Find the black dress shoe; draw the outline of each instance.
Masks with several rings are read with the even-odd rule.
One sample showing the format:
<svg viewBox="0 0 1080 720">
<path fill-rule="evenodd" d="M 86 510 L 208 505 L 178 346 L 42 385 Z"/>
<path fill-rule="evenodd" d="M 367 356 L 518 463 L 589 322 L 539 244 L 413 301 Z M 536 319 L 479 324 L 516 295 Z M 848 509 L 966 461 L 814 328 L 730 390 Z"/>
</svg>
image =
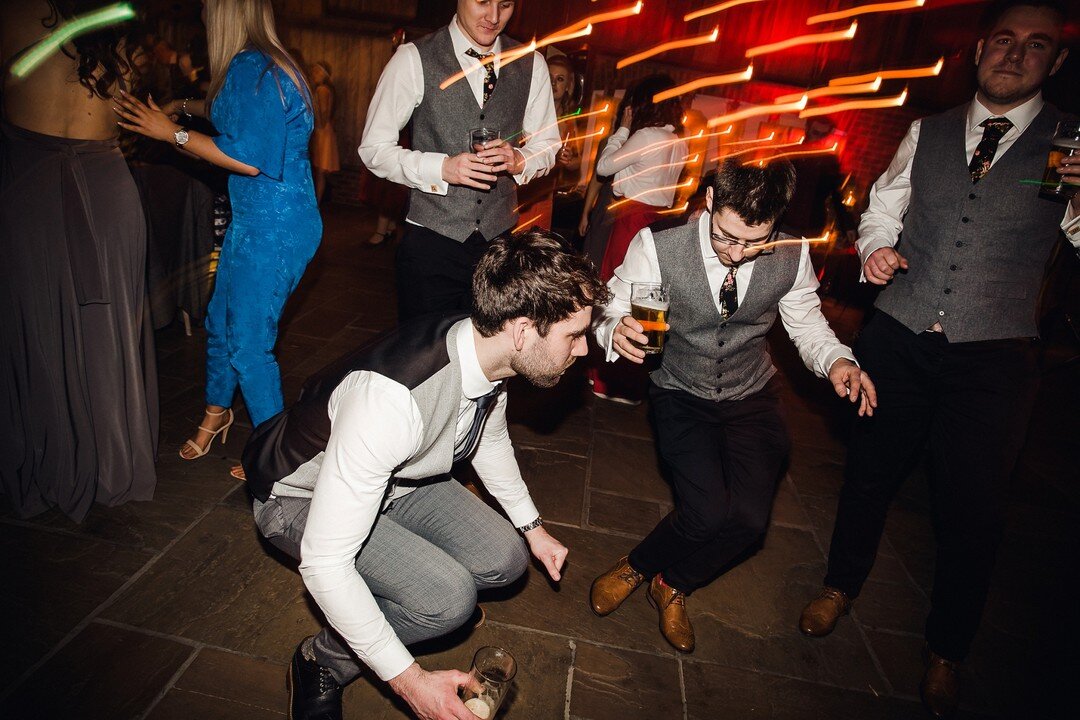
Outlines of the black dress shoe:
<svg viewBox="0 0 1080 720">
<path fill-rule="evenodd" d="M 290 698 L 289 720 L 342 720 L 342 688 L 334 679 L 329 669 L 319 665 L 313 660 L 307 659 L 301 651 L 307 640 L 301 642 L 294 653 L 288 674 L 288 683 Z"/>
</svg>

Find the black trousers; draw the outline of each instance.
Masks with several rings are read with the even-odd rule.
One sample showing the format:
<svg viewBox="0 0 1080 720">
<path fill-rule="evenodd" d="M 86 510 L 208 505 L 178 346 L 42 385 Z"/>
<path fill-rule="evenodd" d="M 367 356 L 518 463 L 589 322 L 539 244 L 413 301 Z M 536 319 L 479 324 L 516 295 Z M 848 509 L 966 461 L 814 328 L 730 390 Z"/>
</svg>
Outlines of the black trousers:
<svg viewBox="0 0 1080 720">
<path fill-rule="evenodd" d="M 471 281 L 476 267 L 487 248 L 488 242 L 479 232 L 475 232 L 462 243 L 420 226 L 407 223 L 405 232 L 396 252 L 395 269 L 398 298 L 398 322 L 403 322 L 424 314 L 438 312 L 446 315 L 471 312 Z"/>
<path fill-rule="evenodd" d="M 931 650 L 947 659 L 961 661 L 966 655 L 979 625 L 1001 532 L 1007 482 L 1022 446 L 1037 380 L 1033 341 L 1025 339 L 950 344 L 942 333 L 914 333 L 880 310 L 866 325 L 856 345 L 856 355 L 877 386 L 879 405 L 872 417 L 858 418 L 853 430 L 825 582 L 856 598 L 872 567 L 884 525 L 887 508 L 917 459 L 925 454 L 930 465 L 932 517 L 937 543 L 937 556 L 931 610 L 924 633 Z"/>
<path fill-rule="evenodd" d="M 650 404 L 660 458 L 674 489 L 675 507 L 631 553 L 629 559 L 631 566 L 649 578 L 661 572 L 666 583 L 687 594 L 708 583 L 764 535 L 779 477 L 791 445 L 779 411 L 779 403 L 774 381 L 757 394 L 740 401 L 715 402 L 678 390 L 668 390 L 649 384 Z"/>
</svg>

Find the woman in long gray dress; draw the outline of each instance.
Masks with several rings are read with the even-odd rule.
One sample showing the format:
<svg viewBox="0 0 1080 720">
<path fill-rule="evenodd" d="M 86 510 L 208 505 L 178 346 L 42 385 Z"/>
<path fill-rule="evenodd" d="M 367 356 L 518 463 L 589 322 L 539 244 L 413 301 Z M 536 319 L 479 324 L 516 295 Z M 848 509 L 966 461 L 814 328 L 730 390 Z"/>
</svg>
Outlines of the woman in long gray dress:
<svg viewBox="0 0 1080 720">
<path fill-rule="evenodd" d="M 0 56 L 3 60 L 3 120 L 0 138 L 0 346 L 0 482 L 8 504 L 23 518 L 56 506 L 74 520 L 82 521 L 94 501 L 109 505 L 152 498 L 156 482 L 154 466 L 158 418 L 156 373 L 145 285 L 145 224 L 136 188 L 117 145 L 118 126 L 110 98 L 131 68 L 130 55 L 123 50 L 122 25 L 80 36 L 21 78 L 8 71 L 39 41 L 68 19 L 102 7 L 102 2 L 36 0 L 2 4 L 0 11 Z"/>
</svg>

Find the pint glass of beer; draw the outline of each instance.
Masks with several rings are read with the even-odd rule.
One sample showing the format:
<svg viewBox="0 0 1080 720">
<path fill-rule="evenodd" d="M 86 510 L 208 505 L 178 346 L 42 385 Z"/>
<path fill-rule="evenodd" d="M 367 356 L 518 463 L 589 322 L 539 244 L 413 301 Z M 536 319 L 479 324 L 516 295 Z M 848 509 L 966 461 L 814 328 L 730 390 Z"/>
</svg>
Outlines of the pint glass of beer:
<svg viewBox="0 0 1080 720">
<path fill-rule="evenodd" d="M 499 647 L 485 646 L 476 651 L 470 671 L 475 686 L 462 688 L 460 695 L 466 707 L 480 720 L 489 720 L 494 717 L 509 689 L 516 672 L 516 661 L 509 652 Z"/>
<path fill-rule="evenodd" d="M 1072 156 L 1080 153 L 1080 121 L 1074 120 L 1066 120 L 1058 123 L 1049 154 L 1040 192 L 1042 196 L 1050 198 L 1070 199 L 1078 189 L 1077 185 L 1065 181 L 1057 171 L 1056 167 L 1062 157 Z"/>
<path fill-rule="evenodd" d="M 663 351 L 669 305 L 669 286 L 665 283 L 643 282 L 634 282 L 631 289 L 631 316 L 642 325 L 644 333 L 648 339 L 644 345 L 637 345 L 647 354 L 655 354 Z"/>
</svg>

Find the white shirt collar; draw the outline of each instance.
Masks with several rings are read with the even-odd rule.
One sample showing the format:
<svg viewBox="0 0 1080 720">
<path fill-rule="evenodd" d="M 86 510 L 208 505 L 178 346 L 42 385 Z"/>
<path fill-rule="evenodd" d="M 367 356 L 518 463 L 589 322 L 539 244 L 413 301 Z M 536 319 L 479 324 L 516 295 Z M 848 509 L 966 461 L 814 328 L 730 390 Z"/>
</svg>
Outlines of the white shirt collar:
<svg viewBox="0 0 1080 720">
<path fill-rule="evenodd" d="M 1040 92 L 1028 101 L 1004 114 L 1004 115 L 1012 124 L 1017 133 L 1023 133 L 1041 111 L 1045 103 Z M 998 117 L 983 105 L 976 97 L 969 106 L 967 117 L 967 125 L 969 132 L 975 132 L 983 121 L 991 117 Z"/>
<path fill-rule="evenodd" d="M 474 339 L 473 324 L 470 318 L 466 318 L 458 324 L 456 342 L 462 378 L 462 392 L 465 397 L 474 400 L 488 393 L 496 387 L 496 383 L 487 379 L 479 363 Z"/>
<path fill-rule="evenodd" d="M 457 14 L 455 14 L 449 25 L 449 31 L 454 49 L 455 53 L 458 57 L 466 57 L 471 63 L 478 63 L 478 60 L 470 56 L 466 55 L 466 51 L 471 48 L 482 55 L 486 52 L 491 52 L 497 54 L 501 51 L 501 35 L 497 37 L 495 42 L 490 51 L 486 51 L 479 47 L 475 46 L 462 30 L 458 22 Z"/>
</svg>

